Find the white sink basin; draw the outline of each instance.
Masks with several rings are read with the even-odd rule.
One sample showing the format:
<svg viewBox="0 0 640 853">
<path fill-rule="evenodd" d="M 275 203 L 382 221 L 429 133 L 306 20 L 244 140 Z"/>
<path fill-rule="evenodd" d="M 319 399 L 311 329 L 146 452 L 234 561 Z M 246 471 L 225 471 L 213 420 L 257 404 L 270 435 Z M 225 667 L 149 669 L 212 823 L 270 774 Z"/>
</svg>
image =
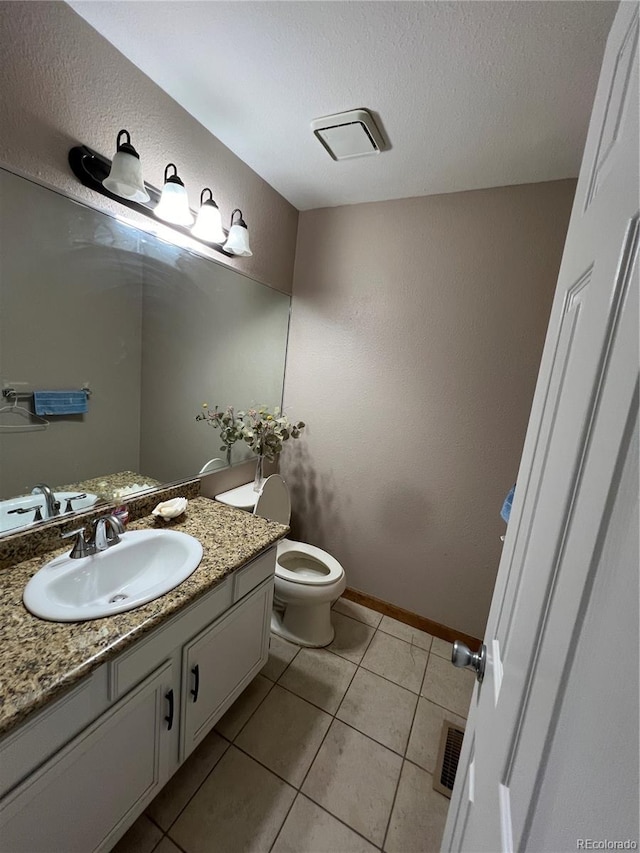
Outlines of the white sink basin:
<svg viewBox="0 0 640 853">
<path fill-rule="evenodd" d="M 29 611 L 42 619 L 60 622 L 77 622 L 109 616 L 136 608 L 165 594 L 188 578 L 198 566 L 202 557 L 202 546 L 193 536 L 169 530 L 128 531 L 120 536 L 122 541 L 106 550 L 85 558 L 71 559 L 66 554 L 49 562 L 34 575 L 25 587 L 22 600 Z"/>
</svg>

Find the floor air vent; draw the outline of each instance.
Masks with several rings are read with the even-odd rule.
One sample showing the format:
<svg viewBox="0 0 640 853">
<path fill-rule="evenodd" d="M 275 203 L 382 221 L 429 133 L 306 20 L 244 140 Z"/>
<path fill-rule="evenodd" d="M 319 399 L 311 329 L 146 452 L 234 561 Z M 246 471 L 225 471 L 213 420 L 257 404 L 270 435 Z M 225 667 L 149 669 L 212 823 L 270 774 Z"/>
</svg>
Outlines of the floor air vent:
<svg viewBox="0 0 640 853">
<path fill-rule="evenodd" d="M 444 719 L 442 728 L 437 760 L 433 776 L 433 789 L 450 798 L 454 783 L 464 736 L 464 729 L 450 720 Z"/>
</svg>

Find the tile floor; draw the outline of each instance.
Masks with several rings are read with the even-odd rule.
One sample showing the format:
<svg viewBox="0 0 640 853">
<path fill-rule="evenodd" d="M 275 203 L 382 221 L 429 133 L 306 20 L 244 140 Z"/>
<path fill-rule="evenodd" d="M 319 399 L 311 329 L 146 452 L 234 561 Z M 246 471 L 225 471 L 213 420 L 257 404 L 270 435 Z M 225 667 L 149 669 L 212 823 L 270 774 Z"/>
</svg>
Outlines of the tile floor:
<svg viewBox="0 0 640 853">
<path fill-rule="evenodd" d="M 326 649 L 303 649 L 272 635 L 269 662 L 114 849 L 114 853 L 374 853 L 430 853 L 438 851 L 450 800 L 431 789 L 442 719 L 465 719 L 473 686 L 473 674 L 450 666 L 450 644 L 342 598 L 334 606 L 335 641 Z"/>
</svg>

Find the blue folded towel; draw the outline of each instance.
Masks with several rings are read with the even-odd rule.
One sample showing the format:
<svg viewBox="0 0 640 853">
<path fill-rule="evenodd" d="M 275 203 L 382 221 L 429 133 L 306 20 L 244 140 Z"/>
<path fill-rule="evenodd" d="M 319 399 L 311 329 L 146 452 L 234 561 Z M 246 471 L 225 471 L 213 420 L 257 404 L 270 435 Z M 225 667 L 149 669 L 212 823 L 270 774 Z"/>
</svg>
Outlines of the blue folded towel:
<svg viewBox="0 0 640 853">
<path fill-rule="evenodd" d="M 88 395 L 86 390 L 63 390 L 59 391 L 33 391 L 35 413 L 40 416 L 47 415 L 58 415 L 81 414 L 88 412 Z"/>
<path fill-rule="evenodd" d="M 515 484 L 509 492 L 503 504 L 500 514 L 503 520 L 508 524 L 510 516 L 515 489 Z"/>
</svg>

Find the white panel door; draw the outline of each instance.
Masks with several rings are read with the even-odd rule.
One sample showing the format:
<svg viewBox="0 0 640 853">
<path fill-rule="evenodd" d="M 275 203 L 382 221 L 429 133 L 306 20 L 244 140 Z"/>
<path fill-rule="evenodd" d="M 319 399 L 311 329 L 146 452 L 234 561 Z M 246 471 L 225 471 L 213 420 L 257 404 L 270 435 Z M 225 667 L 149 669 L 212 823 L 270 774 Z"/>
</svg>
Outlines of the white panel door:
<svg viewBox="0 0 640 853">
<path fill-rule="evenodd" d="M 604 544 L 628 533 L 633 517 L 617 498 L 621 482 L 635 484 L 635 494 L 624 499 L 637 502 L 638 476 L 622 478 L 625 469 L 635 457 L 632 446 L 638 402 L 638 246 L 639 242 L 638 3 L 622 2 L 610 33 L 597 92 L 518 478 L 515 497 L 485 636 L 488 658 L 484 681 L 475 691 L 442 849 L 476 853 L 530 849 L 530 836 L 554 754 L 554 737 L 574 665 L 581 649 L 592 641 L 595 621 L 586 619 L 593 589 L 638 575 L 638 556 L 629 561 L 629 549 L 612 549 Z M 627 615 L 630 644 L 627 654 L 610 652 L 610 665 L 619 667 L 621 678 L 634 678 L 637 666 L 637 612 L 635 617 Z M 598 690 L 598 671 L 584 682 L 584 737 L 596 740 L 610 736 L 604 721 L 590 714 L 589 692 Z M 591 778 L 579 778 L 583 802 L 597 804 L 602 794 L 596 766 Z M 611 828 L 622 841 L 637 834 L 637 808 Z M 583 836 L 597 839 L 606 825 L 606 816 L 590 817 L 587 806 Z M 637 707 L 626 709 L 627 725 L 637 728 Z M 623 756 L 608 755 L 602 760 L 619 761 Z M 568 848 L 555 849 L 579 849 L 577 837 Z"/>
</svg>

